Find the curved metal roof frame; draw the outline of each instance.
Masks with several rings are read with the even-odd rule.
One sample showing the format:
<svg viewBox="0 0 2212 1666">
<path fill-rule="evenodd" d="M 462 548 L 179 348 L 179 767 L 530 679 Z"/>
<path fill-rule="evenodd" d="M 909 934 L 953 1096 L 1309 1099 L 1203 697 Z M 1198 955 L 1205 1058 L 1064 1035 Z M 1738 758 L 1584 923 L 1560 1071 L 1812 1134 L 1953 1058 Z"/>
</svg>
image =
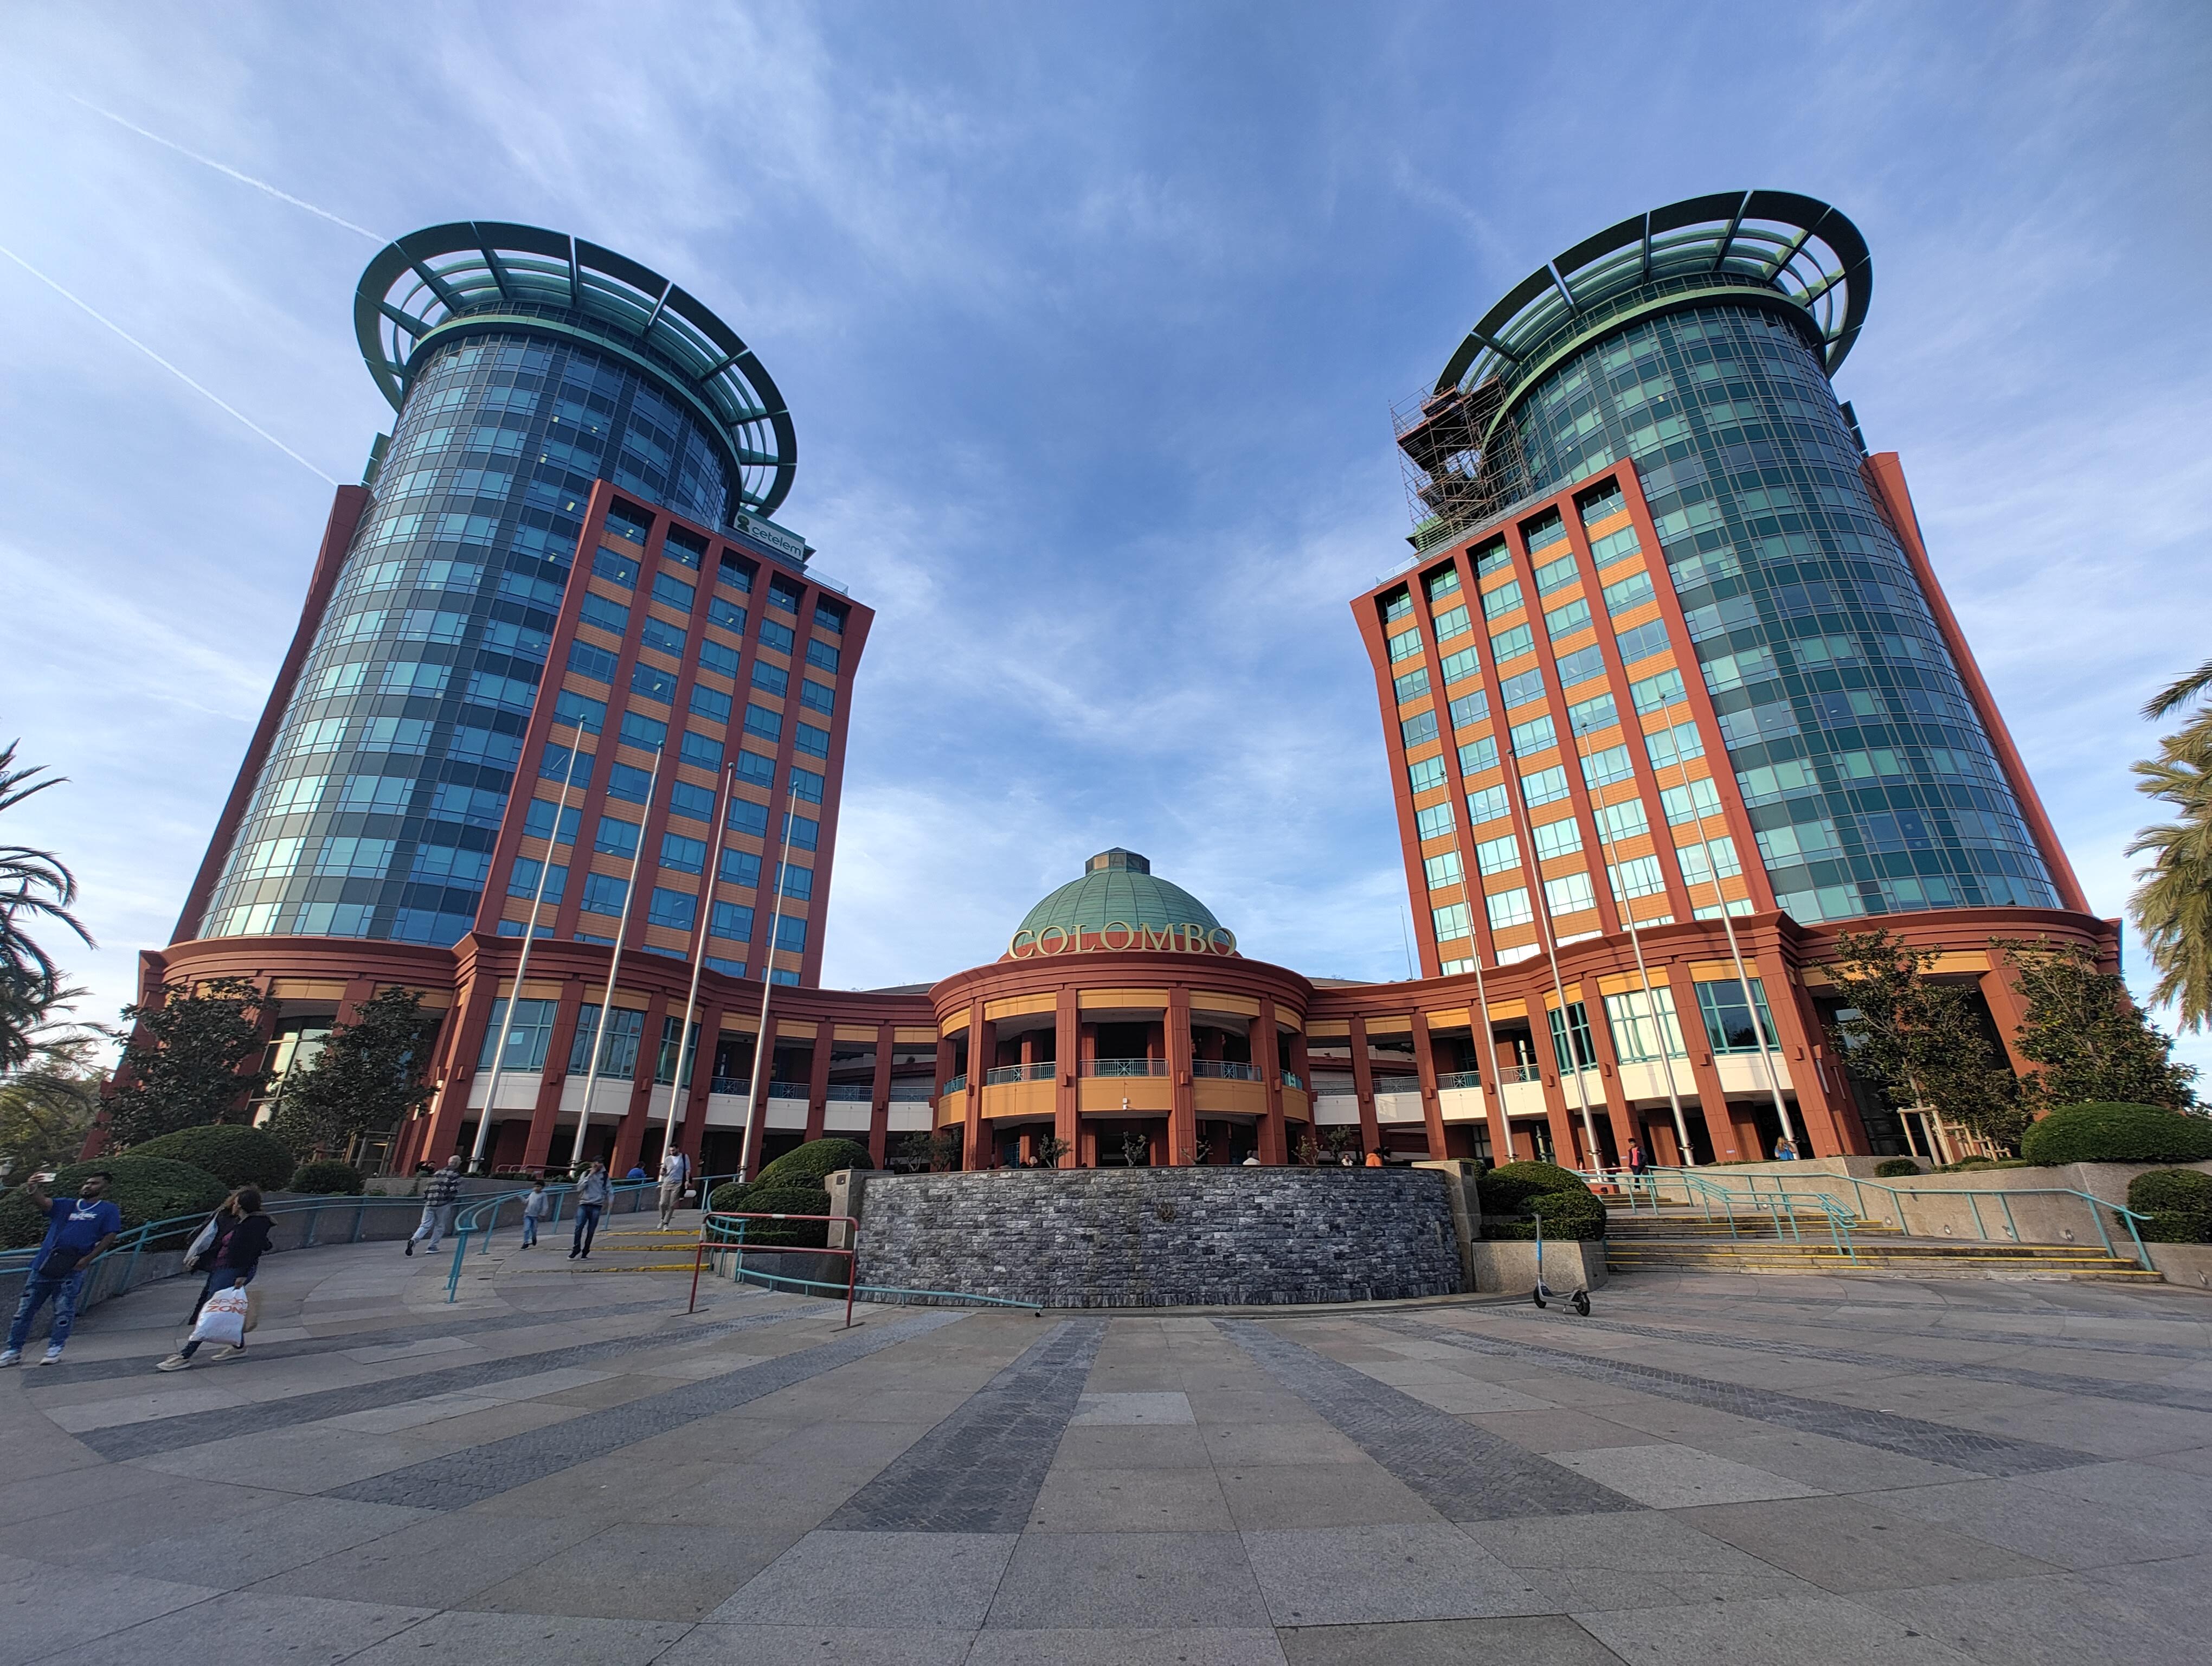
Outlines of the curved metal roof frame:
<svg viewBox="0 0 2212 1666">
<path fill-rule="evenodd" d="M 422 229 L 397 240 L 371 260 L 357 288 L 355 307 L 357 340 L 372 375 L 395 410 L 402 405 L 417 355 L 431 341 L 506 327 L 567 335 L 631 363 L 686 405 L 724 449 L 739 506 L 763 516 L 772 514 L 789 494 L 795 471 L 795 428 L 781 395 L 752 350 L 714 313 L 661 275 L 613 251 L 551 230 L 503 222 L 456 222 Z"/>
<path fill-rule="evenodd" d="M 1498 416 L 1512 404 L 1511 389 L 1587 332 L 1617 322 L 1644 290 L 1654 310 L 1694 304 L 1701 290 L 1749 290 L 1779 306 L 1807 329 L 1832 377 L 1855 344 L 1871 298 L 1871 263 L 1864 237 L 1843 213 L 1808 196 L 1755 189 L 1686 199 L 1621 222 L 1567 250 L 1524 279 L 1487 312 L 1464 339 L 1436 382 L 1437 393 L 1498 380 L 1508 392 Z"/>
</svg>

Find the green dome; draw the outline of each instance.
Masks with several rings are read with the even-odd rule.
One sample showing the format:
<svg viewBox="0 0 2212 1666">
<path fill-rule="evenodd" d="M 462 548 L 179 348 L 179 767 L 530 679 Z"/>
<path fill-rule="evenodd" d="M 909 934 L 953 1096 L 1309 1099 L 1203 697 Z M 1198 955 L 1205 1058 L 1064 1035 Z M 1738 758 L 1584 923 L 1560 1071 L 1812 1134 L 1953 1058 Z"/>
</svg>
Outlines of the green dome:
<svg viewBox="0 0 2212 1666">
<path fill-rule="evenodd" d="M 1082 877 L 1055 890 L 1034 906 L 1024 918 L 1016 933 L 1038 932 L 1056 926 L 1068 932 L 1099 933 L 1112 923 L 1157 930 L 1194 925 L 1210 933 L 1221 923 L 1206 906 L 1184 889 L 1152 875 L 1146 858 L 1118 848 L 1091 857 Z"/>
</svg>

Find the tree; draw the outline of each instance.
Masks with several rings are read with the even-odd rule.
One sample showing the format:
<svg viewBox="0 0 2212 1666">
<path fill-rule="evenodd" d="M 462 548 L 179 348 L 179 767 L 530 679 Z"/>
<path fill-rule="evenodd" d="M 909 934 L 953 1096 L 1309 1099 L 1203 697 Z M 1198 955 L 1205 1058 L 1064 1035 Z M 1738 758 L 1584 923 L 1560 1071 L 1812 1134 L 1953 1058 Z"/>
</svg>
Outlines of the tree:
<svg viewBox="0 0 2212 1666">
<path fill-rule="evenodd" d="M 13 1176 L 58 1166 L 76 1158 L 94 1120 L 106 1074 L 94 1061 L 97 1049 L 110 1037 L 100 1029 L 47 1016 L 26 1032 L 25 1050 L 0 1082 L 0 1169 Z M 71 988 L 57 992 L 59 1012 L 84 992 Z"/>
<path fill-rule="evenodd" d="M 406 1117 L 428 1103 L 433 1090 L 424 1073 L 441 1013 L 423 1009 L 418 992 L 395 986 L 380 990 L 360 1007 L 352 1021 L 335 1026 L 310 1070 L 290 1078 L 280 1093 L 270 1132 L 298 1155 L 343 1152 L 356 1136 L 395 1130 Z"/>
<path fill-rule="evenodd" d="M 1971 989 L 1933 982 L 1926 976 L 1939 952 L 1911 947 L 1900 936 L 1880 930 L 1838 936 L 1837 958 L 1826 967 L 1850 1015 L 1837 1025 L 1850 1069 L 1878 1088 L 1896 1109 L 1929 1108 L 1945 1120 L 1997 1144 L 2012 1148 L 2031 1119 L 2014 1076 L 1990 1038 Z"/>
<path fill-rule="evenodd" d="M 59 923 L 89 947 L 94 941 L 70 909 L 76 899 L 77 885 L 71 871 L 52 853 L 27 846 L 0 845 L 0 1070 L 18 1069 L 29 1055 L 27 1035 L 61 1000 L 60 970 L 47 950 L 33 936 L 31 927 L 43 920 Z M 13 808 L 66 778 L 37 779 L 43 769 L 15 765 L 16 742 L 0 749 L 0 813 Z"/>
<path fill-rule="evenodd" d="M 2092 952 L 2083 945 L 1998 939 L 1991 946 L 2013 966 L 2026 1007 L 2015 1048 L 2039 1067 L 2021 1083 L 2027 1104 L 2035 1111 L 2086 1103 L 2135 1103 L 2183 1110 L 2194 1105 L 2196 1068 L 2171 1061 L 2171 1042 L 2135 1006 L 2119 976 L 2101 971 Z"/>
<path fill-rule="evenodd" d="M 2176 818 L 2144 828 L 2127 848 L 2129 855 L 2150 855 L 2150 863 L 2137 871 L 2138 884 L 2130 900 L 2130 910 L 2160 976 L 2152 991 L 2154 1003 L 2175 1006 L 2180 1027 L 2201 1031 L 2212 1018 L 2212 705 L 2199 710 L 2178 733 L 2162 739 L 2158 757 L 2132 765 L 2139 792 L 2174 806 Z M 2212 661 L 2148 702 L 2145 715 L 2160 718 L 2212 687 Z"/>
<path fill-rule="evenodd" d="M 259 1022 L 266 1005 L 258 988 L 246 980 L 221 977 L 191 987 L 182 984 L 164 985 L 161 1002 L 126 1006 L 122 1016 L 136 1028 L 107 1102 L 107 1128 L 114 1143 L 122 1147 L 184 1128 L 222 1122 L 265 1082 L 265 1072 L 240 1068 L 260 1050 Z"/>
</svg>

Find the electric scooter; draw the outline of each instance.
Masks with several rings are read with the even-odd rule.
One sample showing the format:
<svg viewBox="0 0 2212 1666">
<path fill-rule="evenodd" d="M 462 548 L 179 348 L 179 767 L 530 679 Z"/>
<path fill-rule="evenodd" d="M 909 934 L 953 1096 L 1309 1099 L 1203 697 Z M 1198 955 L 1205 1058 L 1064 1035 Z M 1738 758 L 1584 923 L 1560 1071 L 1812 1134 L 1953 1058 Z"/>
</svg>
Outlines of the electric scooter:
<svg viewBox="0 0 2212 1666">
<path fill-rule="evenodd" d="M 1548 1308 L 1547 1298 L 1559 1298 L 1560 1293 L 1551 1289 L 1546 1282 L 1543 1274 L 1543 1255 L 1544 1244 L 1542 1219 L 1540 1211 L 1533 1212 L 1536 1228 L 1536 1280 L 1531 1293 L 1534 1304 L 1540 1309 Z M 1579 1288 L 1566 1300 L 1580 1316 L 1589 1316 L 1591 1306 L 1586 1288 Z"/>
</svg>

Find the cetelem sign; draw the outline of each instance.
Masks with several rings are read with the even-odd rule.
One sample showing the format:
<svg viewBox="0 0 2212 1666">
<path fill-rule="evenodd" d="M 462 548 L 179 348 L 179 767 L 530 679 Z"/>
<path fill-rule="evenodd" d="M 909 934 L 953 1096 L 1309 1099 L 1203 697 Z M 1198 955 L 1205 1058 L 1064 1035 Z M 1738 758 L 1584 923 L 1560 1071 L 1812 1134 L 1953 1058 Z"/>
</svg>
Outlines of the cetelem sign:
<svg viewBox="0 0 2212 1666">
<path fill-rule="evenodd" d="M 1053 925 L 1034 931 L 1025 929 L 1016 933 L 1008 944 L 1008 953 L 1013 959 L 1083 952 L 1143 950 L 1235 957 L 1237 953 L 1235 934 L 1224 927 L 1206 927 L 1196 923 L 1157 928 L 1115 921 L 1094 933 Z"/>
</svg>

